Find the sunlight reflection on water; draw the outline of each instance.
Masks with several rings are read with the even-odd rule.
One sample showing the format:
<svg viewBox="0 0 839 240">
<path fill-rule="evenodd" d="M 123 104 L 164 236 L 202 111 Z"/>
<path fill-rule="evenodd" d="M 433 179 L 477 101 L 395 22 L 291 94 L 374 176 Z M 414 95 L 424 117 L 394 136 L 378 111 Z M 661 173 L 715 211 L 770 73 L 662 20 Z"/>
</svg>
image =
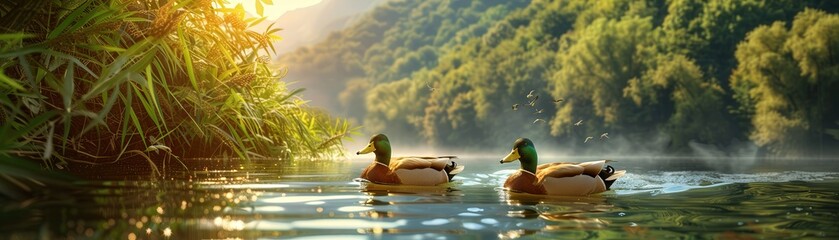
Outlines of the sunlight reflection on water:
<svg viewBox="0 0 839 240">
<path fill-rule="evenodd" d="M 266 203 L 293 203 L 308 202 L 317 201 L 332 200 L 355 199 L 366 199 L 362 196 L 348 195 L 337 195 L 329 196 L 315 195 L 310 196 L 289 196 L 270 198 L 261 200 Z"/>
<path fill-rule="evenodd" d="M 273 163 L 230 171 L 208 171 L 195 181 L 175 180 L 157 181 L 118 181 L 93 185 L 81 198 L 87 199 L 51 211 L 72 211 L 74 218 L 61 222 L 44 222 L 50 226 L 61 226 L 67 229 L 52 238 L 95 238 L 136 239 L 161 238 L 168 234 L 173 239 L 214 238 L 275 238 L 330 239 L 379 237 L 386 238 L 470 238 L 474 239 L 531 237 L 540 238 L 670 238 L 688 235 L 700 238 L 762 238 L 839 237 L 834 221 L 839 218 L 839 173 L 789 171 L 739 174 L 702 171 L 647 171 L 642 167 L 617 165 L 618 170 L 625 168 L 630 172 L 613 185 L 613 190 L 603 194 L 580 197 L 553 197 L 511 193 L 500 188 L 507 176 L 518 169 L 517 165 L 501 165 L 491 159 L 464 159 L 465 171 L 454 178 L 454 183 L 433 187 L 412 187 L 379 185 L 354 180 L 369 161 L 325 163 L 315 161 L 315 167 L 302 164 L 291 166 L 277 166 Z"/>
</svg>

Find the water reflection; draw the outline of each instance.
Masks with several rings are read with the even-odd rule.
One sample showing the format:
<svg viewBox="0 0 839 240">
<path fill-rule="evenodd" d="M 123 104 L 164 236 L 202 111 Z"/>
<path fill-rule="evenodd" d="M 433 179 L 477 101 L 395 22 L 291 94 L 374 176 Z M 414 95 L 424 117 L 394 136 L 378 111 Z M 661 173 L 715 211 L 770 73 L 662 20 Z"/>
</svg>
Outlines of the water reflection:
<svg viewBox="0 0 839 240">
<path fill-rule="evenodd" d="M 370 182 L 361 182 L 360 188 L 365 192 L 377 196 L 385 196 L 389 194 L 410 194 L 427 195 L 450 196 L 462 196 L 462 194 L 459 190 L 455 188 L 455 183 L 444 184 L 435 186 L 414 186 L 392 185 L 378 184 Z"/>
<path fill-rule="evenodd" d="M 499 196 L 505 197 L 505 204 L 519 209 L 507 211 L 507 216 L 512 218 L 529 219 L 538 219 L 543 221 L 531 221 L 531 224 L 525 224 L 517 225 L 518 229 L 503 231 L 499 232 L 498 237 L 505 239 L 512 239 L 536 233 L 546 233 L 569 230 L 593 230 L 607 228 L 611 222 L 597 217 L 590 217 L 592 213 L 610 212 L 614 206 L 607 203 L 607 197 L 602 195 L 582 196 L 551 196 L 512 192 L 500 190 Z"/>
<path fill-rule="evenodd" d="M 130 179 L 79 183 L 84 187 L 77 192 L 55 194 L 67 197 L 60 201 L 31 203 L 29 209 L 10 204 L 1 219 L 10 223 L 0 229 L 11 238 L 62 238 L 135 239 L 280 238 L 321 236 L 332 239 L 375 236 L 409 238 L 497 238 L 510 239 L 524 237 L 547 238 L 672 238 L 688 234 L 701 238 L 839 238 L 834 221 L 839 218 L 839 184 L 834 173 L 800 173 L 796 172 L 753 174 L 722 174 L 702 172 L 637 172 L 613 186 L 615 191 L 589 197 L 559 197 L 511 193 L 498 188 L 511 170 L 497 164 L 470 164 L 470 172 L 457 175 L 454 183 L 437 187 L 413 187 L 381 185 L 352 181 L 369 162 L 314 162 L 282 163 L 272 161 L 231 166 L 232 171 L 210 167 L 195 174 L 155 181 Z M 791 180 L 779 183 L 774 179 Z"/>
</svg>

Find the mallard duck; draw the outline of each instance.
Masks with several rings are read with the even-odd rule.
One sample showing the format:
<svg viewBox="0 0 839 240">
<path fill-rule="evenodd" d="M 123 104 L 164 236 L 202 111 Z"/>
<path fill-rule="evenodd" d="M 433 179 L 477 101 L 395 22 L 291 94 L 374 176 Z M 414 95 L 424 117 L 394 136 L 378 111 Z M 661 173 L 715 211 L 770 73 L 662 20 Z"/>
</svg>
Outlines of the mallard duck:
<svg viewBox="0 0 839 240">
<path fill-rule="evenodd" d="M 534 144 L 528 138 L 520 138 L 515 141 L 512 151 L 499 162 L 508 163 L 517 160 L 521 161 L 521 169 L 509 176 L 504 184 L 505 188 L 514 191 L 535 194 L 571 196 L 579 196 L 593 194 L 607 191 L 616 180 L 625 174 L 625 170 L 616 171 L 613 167 L 606 165 L 607 160 L 603 160 L 578 163 L 548 163 L 537 166 L 538 158 Z"/>
<path fill-rule="evenodd" d="M 427 186 L 431 186 L 449 182 L 455 174 L 459 173 L 465 168 L 452 161 L 457 156 L 425 157 L 399 157 L 391 158 L 391 147 L 388 138 L 383 134 L 377 134 L 371 138 L 369 144 L 363 149 L 357 152 L 358 155 L 373 152 L 376 156 L 375 161 L 362 172 L 361 178 L 366 179 L 374 183 L 383 184 L 393 184 Z"/>
</svg>

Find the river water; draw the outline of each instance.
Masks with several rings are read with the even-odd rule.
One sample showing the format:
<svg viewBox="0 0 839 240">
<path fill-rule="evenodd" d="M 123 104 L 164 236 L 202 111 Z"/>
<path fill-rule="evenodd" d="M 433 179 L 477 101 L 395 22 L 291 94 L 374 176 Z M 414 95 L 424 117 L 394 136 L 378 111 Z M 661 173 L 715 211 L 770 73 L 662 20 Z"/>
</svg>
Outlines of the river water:
<svg viewBox="0 0 839 240">
<path fill-rule="evenodd" d="M 518 163 L 499 165 L 497 159 L 464 157 L 458 161 L 467 167 L 450 185 L 437 187 L 392 187 L 367 184 L 356 179 L 361 170 L 373 160 L 312 161 L 302 160 L 291 162 L 264 160 L 242 163 L 216 159 L 186 160 L 187 166 L 205 166 L 187 171 L 169 170 L 163 179 L 149 181 L 148 175 L 120 172 L 100 173 L 92 180 L 80 181 L 60 199 L 35 200 L 29 203 L 6 204 L 1 216 L 0 239 L 218 239 L 230 238 L 255 239 L 448 239 L 455 238 L 478 239 L 512 238 L 563 239 L 607 238 L 619 239 L 688 238 L 737 239 L 769 238 L 839 238 L 839 172 L 829 168 L 814 167 L 801 171 L 789 168 L 763 168 L 735 173 L 712 171 L 687 171 L 655 164 L 622 161 L 610 163 L 618 169 L 627 169 L 628 173 L 612 186 L 612 191 L 589 197 L 542 197 L 511 194 L 500 188 L 507 175 L 518 169 Z"/>
</svg>

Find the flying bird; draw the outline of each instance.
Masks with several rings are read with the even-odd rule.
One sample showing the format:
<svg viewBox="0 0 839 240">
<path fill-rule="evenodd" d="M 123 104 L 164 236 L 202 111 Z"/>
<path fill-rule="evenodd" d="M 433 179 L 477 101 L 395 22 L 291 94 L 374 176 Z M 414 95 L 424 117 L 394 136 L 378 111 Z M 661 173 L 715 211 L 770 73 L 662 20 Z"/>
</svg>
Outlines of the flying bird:
<svg viewBox="0 0 839 240">
<path fill-rule="evenodd" d="M 425 82 L 427 87 L 428 87 L 430 91 L 435 91 L 435 88 L 431 87 L 427 81 Z"/>
<path fill-rule="evenodd" d="M 546 121 L 540 118 L 537 119 L 535 119 L 533 123 L 535 124 L 539 122 L 544 122 Z"/>
<path fill-rule="evenodd" d="M 512 106 L 512 110 L 517 111 L 519 107 L 519 104 L 513 104 Z"/>
<path fill-rule="evenodd" d="M 531 90 L 527 95 L 526 97 L 529 99 L 535 97 L 533 96 L 539 97 L 535 95 L 534 94 L 535 90 Z"/>
<path fill-rule="evenodd" d="M 600 135 L 600 140 L 609 139 L 609 138 L 608 134 L 610 133 L 604 133 Z"/>
<path fill-rule="evenodd" d="M 542 113 L 544 109 L 538 109 L 538 110 L 533 113 L 535 114 L 541 114 Z"/>
<path fill-rule="evenodd" d="M 581 126 L 583 121 L 584 120 L 579 120 L 578 122 L 574 123 L 574 126 Z"/>
<path fill-rule="evenodd" d="M 531 107 L 535 106 L 536 99 L 537 101 L 539 97 L 537 94 L 529 103 L 529 104 Z"/>
<path fill-rule="evenodd" d="M 594 137 L 591 136 L 587 137 L 584 141 L 584 143 L 586 143 L 593 139 L 593 138 Z"/>
<path fill-rule="evenodd" d="M 557 99 L 553 100 L 554 103 L 556 103 L 564 101 L 564 99 L 562 98 Z"/>
</svg>

